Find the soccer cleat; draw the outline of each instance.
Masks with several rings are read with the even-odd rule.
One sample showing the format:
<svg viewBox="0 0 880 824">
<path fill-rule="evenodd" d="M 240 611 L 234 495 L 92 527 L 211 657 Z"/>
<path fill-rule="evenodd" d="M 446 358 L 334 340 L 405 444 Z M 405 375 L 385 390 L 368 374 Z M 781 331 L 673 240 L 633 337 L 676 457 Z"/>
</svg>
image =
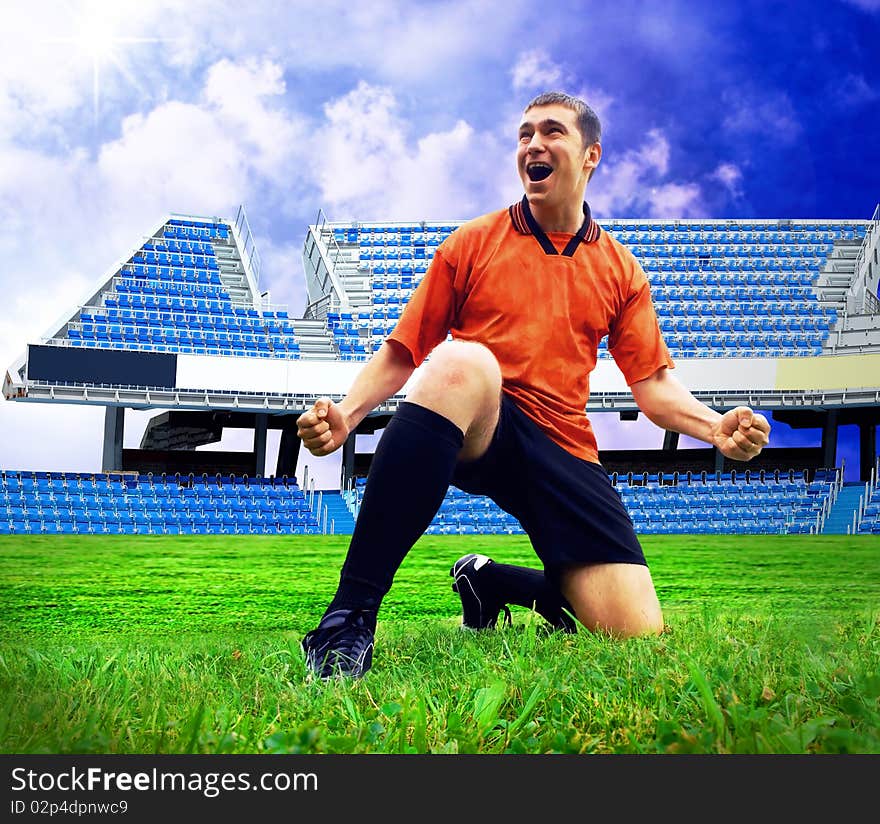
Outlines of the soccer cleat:
<svg viewBox="0 0 880 824">
<path fill-rule="evenodd" d="M 494 562 L 486 556 L 475 554 L 469 554 L 460 558 L 452 567 L 450 574 L 455 580 L 451 588 L 460 595 L 462 606 L 462 625 L 472 629 L 487 629 L 496 625 L 500 611 L 504 610 L 506 622 L 511 624 L 511 614 L 506 602 L 497 595 L 489 591 L 479 573 L 483 567 Z M 531 608 L 544 618 L 554 629 L 573 634 L 577 632 L 577 622 L 555 597 L 531 605 Z"/>
<path fill-rule="evenodd" d="M 511 623 L 510 610 L 503 601 L 493 597 L 479 581 L 479 569 L 494 562 L 486 556 L 472 553 L 459 558 L 450 570 L 450 576 L 454 578 L 452 590 L 458 593 L 462 604 L 462 626 L 476 630 L 492 628 L 496 626 L 499 614 L 503 609 L 507 624 Z"/>
<path fill-rule="evenodd" d="M 371 668 L 376 620 L 376 611 L 360 609 L 338 609 L 324 615 L 317 628 L 307 633 L 302 640 L 302 646 L 305 653 L 307 667 L 315 675 L 324 679 L 342 676 L 361 678 Z"/>
</svg>

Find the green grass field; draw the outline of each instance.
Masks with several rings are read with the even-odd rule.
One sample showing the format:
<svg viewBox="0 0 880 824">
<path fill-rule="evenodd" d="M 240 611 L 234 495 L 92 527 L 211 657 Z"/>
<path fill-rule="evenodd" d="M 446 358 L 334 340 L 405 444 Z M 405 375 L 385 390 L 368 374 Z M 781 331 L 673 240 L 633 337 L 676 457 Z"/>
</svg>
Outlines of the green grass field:
<svg viewBox="0 0 880 824">
<path fill-rule="evenodd" d="M 460 630 L 458 597 L 450 590 L 449 566 L 465 551 L 482 551 L 501 561 L 539 566 L 526 538 L 517 536 L 424 537 L 404 562 L 381 613 L 373 668 L 362 681 L 315 682 L 307 679 L 298 641 L 319 618 L 337 583 L 348 536 L 34 537 L 0 538 L 0 751 L 10 753 L 331 752 L 628 752 L 880 752 L 880 538 L 869 536 L 644 536 L 642 540 L 669 627 L 662 637 L 615 641 L 583 631 L 574 636 L 548 633 L 541 618 L 515 607 L 513 627 L 477 634 Z"/>
</svg>

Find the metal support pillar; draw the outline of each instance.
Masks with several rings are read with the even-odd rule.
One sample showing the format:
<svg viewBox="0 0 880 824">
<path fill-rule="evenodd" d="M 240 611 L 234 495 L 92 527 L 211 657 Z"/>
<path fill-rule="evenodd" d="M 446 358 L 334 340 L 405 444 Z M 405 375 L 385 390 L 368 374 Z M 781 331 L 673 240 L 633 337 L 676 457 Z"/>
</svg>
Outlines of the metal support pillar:
<svg viewBox="0 0 880 824">
<path fill-rule="evenodd" d="M 255 417 L 254 442 L 254 454 L 255 476 L 263 476 L 265 472 L 268 420 L 268 414 L 264 413 L 258 413 Z"/>
<path fill-rule="evenodd" d="M 823 456 L 823 466 L 827 468 L 831 468 L 836 466 L 837 443 L 838 437 L 838 409 L 830 409 L 827 413 L 822 431 L 822 440 L 821 445 Z"/>
<path fill-rule="evenodd" d="M 342 449 L 342 475 L 341 482 L 343 487 L 347 481 L 353 477 L 355 468 L 356 436 L 356 431 L 352 431 L 344 443 Z"/>
<path fill-rule="evenodd" d="M 105 411 L 104 434 L 102 461 L 102 471 L 106 473 L 113 471 L 123 471 L 123 452 L 124 416 L 125 408 L 121 406 L 108 406 Z"/>
<path fill-rule="evenodd" d="M 297 435 L 295 423 L 293 426 L 285 426 L 282 430 L 280 445 L 276 467 L 276 477 L 281 477 L 285 475 L 291 478 L 295 476 L 298 463 L 301 441 Z"/>
<path fill-rule="evenodd" d="M 876 459 L 876 447 L 877 425 L 874 421 L 859 423 L 860 481 L 865 482 L 870 481 L 875 463 Z"/>
</svg>

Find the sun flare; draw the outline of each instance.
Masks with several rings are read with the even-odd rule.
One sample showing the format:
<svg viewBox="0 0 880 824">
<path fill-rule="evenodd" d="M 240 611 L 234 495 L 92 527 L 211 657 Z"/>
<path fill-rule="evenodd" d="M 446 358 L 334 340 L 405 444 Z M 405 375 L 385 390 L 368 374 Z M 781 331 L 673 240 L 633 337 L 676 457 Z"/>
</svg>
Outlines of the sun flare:
<svg viewBox="0 0 880 824">
<path fill-rule="evenodd" d="M 45 38 L 40 42 L 64 44 L 73 51 L 74 64 L 91 65 L 92 105 L 95 125 L 98 123 L 103 80 L 105 85 L 108 78 L 112 81 L 117 74 L 145 96 L 149 94 L 129 67 L 130 58 L 129 51 L 143 44 L 173 42 L 173 39 L 135 36 L 117 30 L 117 24 L 123 17 L 119 6 L 100 0 L 87 6 L 77 14 L 75 9 L 69 8 L 71 18 L 66 28 L 66 36 Z M 111 73 L 102 78 L 107 71 Z"/>
<path fill-rule="evenodd" d="M 82 54 L 96 61 L 103 61 L 108 59 L 112 56 L 117 39 L 116 34 L 110 24 L 105 21 L 96 19 L 86 19 L 81 22 L 79 29 L 73 39 L 76 46 Z"/>
</svg>

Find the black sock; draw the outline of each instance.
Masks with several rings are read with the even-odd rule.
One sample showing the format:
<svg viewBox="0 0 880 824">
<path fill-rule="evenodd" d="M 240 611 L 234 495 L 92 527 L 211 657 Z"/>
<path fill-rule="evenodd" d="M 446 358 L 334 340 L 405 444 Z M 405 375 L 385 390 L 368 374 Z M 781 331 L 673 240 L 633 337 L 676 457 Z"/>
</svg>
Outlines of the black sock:
<svg viewBox="0 0 880 824">
<path fill-rule="evenodd" d="M 353 535 L 341 573 L 339 587 L 327 611 L 339 608 L 378 608 L 406 554 L 428 527 L 436 514 L 448 489 L 464 436 L 458 426 L 436 412 L 410 402 L 401 402 L 381 437 L 373 458 Z"/>
<path fill-rule="evenodd" d="M 574 615 L 574 611 L 557 587 L 540 570 L 494 562 L 483 567 L 480 571 L 481 578 L 491 587 L 492 593 L 508 604 L 513 604 L 533 609 L 552 624 L 557 625 L 563 608 Z"/>
</svg>

